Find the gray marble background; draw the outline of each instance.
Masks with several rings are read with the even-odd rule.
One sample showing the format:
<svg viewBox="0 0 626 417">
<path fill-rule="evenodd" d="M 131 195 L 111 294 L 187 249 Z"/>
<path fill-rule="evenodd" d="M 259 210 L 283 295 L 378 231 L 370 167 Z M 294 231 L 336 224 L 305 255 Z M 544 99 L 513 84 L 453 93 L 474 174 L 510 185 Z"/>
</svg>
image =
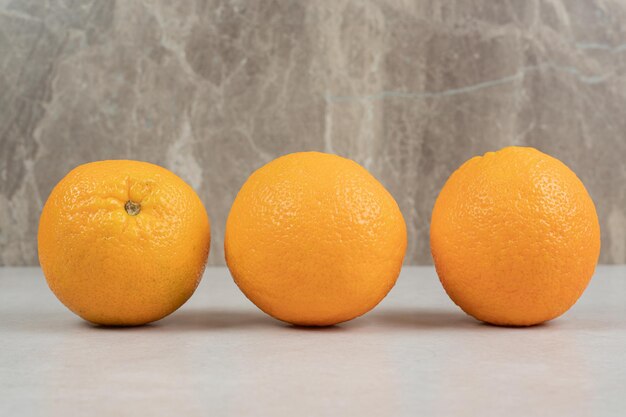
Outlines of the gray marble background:
<svg viewBox="0 0 626 417">
<path fill-rule="evenodd" d="M 319 150 L 347 156 L 365 165 L 395 196 L 405 216 L 409 231 L 408 263 L 430 264 L 428 241 L 429 219 L 436 194 L 452 171 L 469 157 L 512 144 L 534 146 L 563 160 L 580 176 L 596 203 L 603 233 L 601 263 L 625 263 L 626 253 L 626 2 L 614 0 L 448 0 L 312 1 L 296 0 L 152 1 L 0 0 L 0 265 L 37 265 L 36 233 L 40 210 L 54 184 L 76 165 L 92 160 L 126 158 L 150 161 L 173 170 L 197 190 L 212 217 L 213 241 L 210 262 L 223 264 L 222 240 L 225 218 L 237 190 L 253 170 L 283 153 L 305 150 Z"/>
</svg>

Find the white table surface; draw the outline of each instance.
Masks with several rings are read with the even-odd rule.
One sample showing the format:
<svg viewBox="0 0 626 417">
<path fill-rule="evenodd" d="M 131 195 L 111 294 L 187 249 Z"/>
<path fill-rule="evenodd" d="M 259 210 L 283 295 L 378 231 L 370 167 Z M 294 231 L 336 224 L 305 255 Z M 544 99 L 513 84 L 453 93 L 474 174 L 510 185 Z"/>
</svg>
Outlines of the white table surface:
<svg viewBox="0 0 626 417">
<path fill-rule="evenodd" d="M 218 416 L 222 415 L 313 416 L 626 416 L 626 267 L 600 267 L 582 299 L 565 316 L 545 325 L 528 328 L 499 328 L 481 324 L 464 315 L 445 295 L 431 267 L 405 267 L 396 287 L 376 309 L 364 317 L 331 328 L 313 329 L 291 327 L 264 315 L 240 293 L 225 268 L 209 268 L 195 296 L 177 312 L 156 324 L 134 328 L 101 328 L 88 325 L 63 307 L 49 290 L 38 268 L 0 268 L 0 416 Z"/>
</svg>

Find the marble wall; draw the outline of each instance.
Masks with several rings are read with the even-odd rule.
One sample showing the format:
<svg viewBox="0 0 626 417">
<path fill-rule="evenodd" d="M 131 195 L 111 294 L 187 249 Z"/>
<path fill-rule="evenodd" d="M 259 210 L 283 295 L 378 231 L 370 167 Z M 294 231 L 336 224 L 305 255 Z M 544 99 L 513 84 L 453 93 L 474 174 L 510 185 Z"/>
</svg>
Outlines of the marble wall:
<svg viewBox="0 0 626 417">
<path fill-rule="evenodd" d="M 70 168 L 88 161 L 115 158 L 139 159 L 161 164 L 177 173 L 195 188 L 207 206 L 213 225 L 212 264 L 223 264 L 222 240 L 225 218 L 237 190 L 253 170 L 281 154 L 303 150 L 318 150 L 345 155 L 365 165 L 395 196 L 405 216 L 409 231 L 408 263 L 430 264 L 428 244 L 429 219 L 434 199 L 450 172 L 471 156 L 512 144 L 534 146 L 559 158 L 577 172 L 595 199 L 603 230 L 601 262 L 625 263 L 626 255 L 626 2 L 618 0 L 425 0 L 333 1 L 275 0 L 156 1 L 0 0 L 0 265 L 37 265 L 36 236 L 39 213 L 52 187 Z"/>
</svg>

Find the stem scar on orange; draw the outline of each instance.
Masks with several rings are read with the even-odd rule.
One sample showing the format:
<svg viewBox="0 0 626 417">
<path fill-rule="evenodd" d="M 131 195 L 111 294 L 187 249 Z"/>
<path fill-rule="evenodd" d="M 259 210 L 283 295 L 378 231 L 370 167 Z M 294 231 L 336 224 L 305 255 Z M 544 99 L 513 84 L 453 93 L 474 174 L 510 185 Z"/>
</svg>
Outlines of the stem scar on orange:
<svg viewBox="0 0 626 417">
<path fill-rule="evenodd" d="M 338 156 L 316 152 L 301 152 L 280 157 L 260 168 L 249 177 L 237 195 L 227 220 L 225 236 L 226 261 L 236 283 L 245 295 L 264 312 L 282 321 L 300 325 L 321 326 L 334 324 L 352 319 L 369 311 L 381 301 L 394 285 L 400 270 L 407 244 L 406 227 L 403 217 L 394 199 L 380 183 L 362 167 L 353 161 Z"/>
<path fill-rule="evenodd" d="M 210 224 L 205 208 L 192 188 L 170 171 L 156 165 L 138 161 L 113 160 L 88 163 L 75 168 L 56 185 L 44 206 L 39 225 L 38 246 L 40 263 L 50 288 L 63 304 L 85 320 L 102 325 L 139 325 L 158 320 L 170 314 L 186 302 L 196 289 L 204 270 L 210 247 Z"/>
<path fill-rule="evenodd" d="M 431 251 L 440 280 L 450 298 L 468 314 L 482 321 L 498 325 L 526 326 L 541 323 L 558 317 L 570 308 L 583 293 L 594 272 L 600 249 L 600 229 L 594 204 L 582 183 L 572 171 L 560 161 L 533 148 L 510 147 L 470 159 L 451 175 L 437 198 L 432 215 L 430 234 Z"/>
</svg>

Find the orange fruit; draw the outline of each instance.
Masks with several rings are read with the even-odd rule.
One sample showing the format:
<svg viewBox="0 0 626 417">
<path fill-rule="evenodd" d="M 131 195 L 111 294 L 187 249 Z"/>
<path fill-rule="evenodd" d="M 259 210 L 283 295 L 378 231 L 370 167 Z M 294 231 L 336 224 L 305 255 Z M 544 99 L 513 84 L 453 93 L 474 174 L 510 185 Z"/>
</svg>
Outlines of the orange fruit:
<svg viewBox="0 0 626 417">
<path fill-rule="evenodd" d="M 432 215 L 430 238 L 431 251 L 440 280 L 451 299 L 468 314 L 482 321 L 498 325 L 524 326 L 537 324 L 558 317 L 570 308 L 582 294 L 593 274 L 600 250 L 600 229 L 594 205 L 583 184 L 571 170 L 560 161 L 533 148 L 510 147 L 472 158 L 451 175 L 437 198 Z"/>
<path fill-rule="evenodd" d="M 75 168 L 56 185 L 44 206 L 39 225 L 38 246 L 40 263 L 50 288 L 63 304 L 76 314 L 90 322 L 107 325 L 138 325 L 161 319 L 179 308 L 193 293 L 201 278 L 209 252 L 210 238 L 209 219 L 202 203 L 191 187 L 173 173 L 161 167 L 144 162 L 121 160 L 88 163 Z"/>
<path fill-rule="evenodd" d="M 400 270 L 407 244 L 405 222 L 395 200 L 379 182 L 362 167 L 353 161 L 338 156 L 315 152 L 301 152 L 280 157 L 259 169 L 250 176 L 237 195 L 227 220 L 225 236 L 226 261 L 236 283 L 245 295 L 264 312 L 280 320 L 299 325 L 324 326 L 350 320 L 367 312 L 378 304 L 394 285 Z"/>
</svg>

